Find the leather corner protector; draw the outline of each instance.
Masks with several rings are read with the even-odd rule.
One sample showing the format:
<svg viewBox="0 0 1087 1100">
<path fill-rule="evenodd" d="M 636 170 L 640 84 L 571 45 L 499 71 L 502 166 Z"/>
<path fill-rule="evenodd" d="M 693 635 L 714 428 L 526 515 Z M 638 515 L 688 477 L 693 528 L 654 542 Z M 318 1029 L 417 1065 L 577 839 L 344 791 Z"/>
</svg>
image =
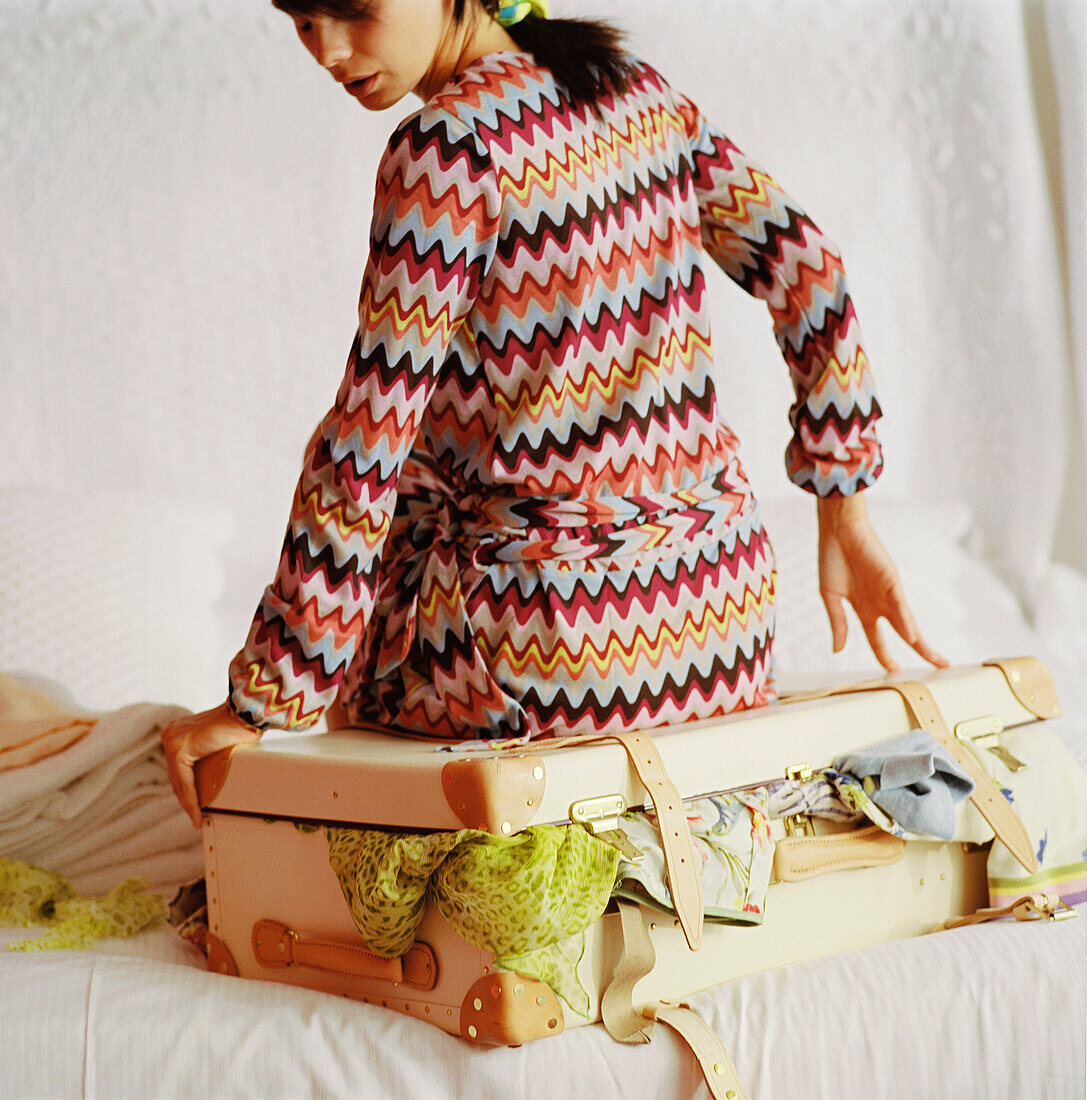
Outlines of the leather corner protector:
<svg viewBox="0 0 1087 1100">
<path fill-rule="evenodd" d="M 231 953 L 222 941 L 209 931 L 206 938 L 206 948 L 209 971 L 238 977 L 238 969 Z"/>
<path fill-rule="evenodd" d="M 1004 675 L 1013 694 L 1021 705 L 1040 719 L 1059 717 L 1061 713 L 1054 685 L 1048 669 L 1039 659 L 1029 656 L 1011 658 L 996 658 L 982 662 L 986 666 L 999 668 Z"/>
<path fill-rule="evenodd" d="M 229 746 L 200 759 L 194 766 L 194 773 L 198 802 L 202 809 L 213 801 L 223 786 L 229 769 L 231 756 L 234 746 Z"/>
<path fill-rule="evenodd" d="M 464 1038 L 480 1043 L 515 1046 L 534 1039 L 557 1034 L 564 1030 L 564 1016 L 556 994 L 543 982 L 508 971 L 497 971 L 480 977 L 468 990 L 462 1003 L 460 1018 L 460 1033 Z"/>
<path fill-rule="evenodd" d="M 539 807 L 545 787 L 545 769 L 542 757 L 533 754 L 515 756 L 467 757 L 450 761 L 442 767 L 442 788 L 450 808 L 463 825 L 499 835 L 511 835 L 520 831 L 530 824 Z"/>
</svg>

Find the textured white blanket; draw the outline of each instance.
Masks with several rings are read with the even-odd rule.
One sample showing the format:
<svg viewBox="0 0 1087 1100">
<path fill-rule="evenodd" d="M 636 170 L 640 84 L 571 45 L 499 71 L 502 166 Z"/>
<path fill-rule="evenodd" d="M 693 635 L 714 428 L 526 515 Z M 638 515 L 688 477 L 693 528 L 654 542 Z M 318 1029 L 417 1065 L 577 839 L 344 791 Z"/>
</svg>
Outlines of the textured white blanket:
<svg viewBox="0 0 1087 1100">
<path fill-rule="evenodd" d="M 0 727 L 6 719 L 25 722 L 31 715 L 49 713 L 61 721 L 84 716 L 95 720 L 88 734 L 62 750 L 27 765 L 0 772 L 0 856 L 29 862 L 66 875 L 82 893 L 103 893 L 131 874 L 143 875 L 152 887 L 168 887 L 202 873 L 203 862 L 199 834 L 193 830 L 172 794 L 159 737 L 162 726 L 186 711 L 178 707 L 139 703 L 111 712 L 87 715 L 62 704 L 63 691 L 37 690 L 20 678 L 4 677 L 0 681 Z"/>
</svg>

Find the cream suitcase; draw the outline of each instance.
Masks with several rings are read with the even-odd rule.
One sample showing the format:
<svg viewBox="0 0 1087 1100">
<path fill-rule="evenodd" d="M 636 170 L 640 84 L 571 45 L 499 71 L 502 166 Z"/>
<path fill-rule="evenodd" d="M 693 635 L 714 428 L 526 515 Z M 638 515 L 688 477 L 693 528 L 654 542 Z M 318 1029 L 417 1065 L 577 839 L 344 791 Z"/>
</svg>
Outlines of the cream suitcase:
<svg viewBox="0 0 1087 1100">
<path fill-rule="evenodd" d="M 635 739 L 634 749 L 604 739 L 550 748 L 545 741 L 512 752 L 442 753 L 432 743 L 365 729 L 273 739 L 208 758 L 198 766 L 208 893 L 209 967 L 225 973 L 316 988 L 394 1008 L 476 1041 L 513 1045 L 600 1018 L 605 990 L 625 985 L 621 998 L 639 1010 L 760 969 L 929 931 L 987 904 L 985 847 L 921 841 L 886 846 L 898 838 L 816 838 L 832 852 L 810 854 L 810 837 L 782 838 L 777 852 L 796 847 L 792 880 L 771 884 L 761 927 L 702 923 L 698 887 L 684 882 L 681 846 L 669 869 L 679 917 L 642 907 L 607 912 L 590 928 L 578 975 L 592 1002 L 587 1017 L 571 1013 L 544 983 L 492 967 L 493 957 L 464 940 L 430 906 L 412 949 L 396 960 L 370 954 L 353 924 L 318 825 L 336 823 L 426 831 L 479 827 L 507 836 L 531 824 L 567 822 L 593 800 L 639 808 L 653 797 L 659 811 L 675 792 L 652 766 L 656 756 L 682 798 L 764 784 L 794 765 L 822 766 L 844 751 L 917 728 L 947 728 L 961 758 L 998 745 L 1000 730 L 1021 727 L 1058 712 L 1048 672 L 1030 657 L 995 663 L 884 678 L 865 690 L 789 701 L 719 719 L 652 731 Z M 993 784 L 987 780 L 988 815 L 1004 815 L 1001 836 L 1026 867 L 1032 859 L 1029 841 Z M 650 942 L 656 959 L 614 978 L 632 937 Z M 662 831 L 674 819 L 661 812 Z"/>
</svg>

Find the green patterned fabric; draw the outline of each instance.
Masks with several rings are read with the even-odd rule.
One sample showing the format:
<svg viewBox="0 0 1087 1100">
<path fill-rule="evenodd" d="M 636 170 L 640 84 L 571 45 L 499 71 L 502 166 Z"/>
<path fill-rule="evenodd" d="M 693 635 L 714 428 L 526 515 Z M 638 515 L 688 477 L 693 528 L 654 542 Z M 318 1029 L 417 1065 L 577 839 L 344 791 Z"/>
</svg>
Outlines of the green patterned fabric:
<svg viewBox="0 0 1087 1100">
<path fill-rule="evenodd" d="M 32 865 L 0 858 L 0 925 L 26 927 L 33 924 L 52 925 L 51 930 L 40 937 L 7 944 L 8 951 L 34 951 L 64 948 L 85 948 L 98 939 L 113 936 L 128 937 L 166 916 L 166 905 L 162 895 L 145 893 L 146 881 L 137 877 L 128 878 L 102 898 L 88 898 L 79 896 L 70 882 L 62 876 Z"/>
<path fill-rule="evenodd" d="M 430 834 L 402 834 L 379 831 L 328 827 L 329 856 L 355 923 L 364 941 L 376 953 L 390 958 L 404 954 L 413 942 L 429 897 L 454 930 L 467 941 L 495 954 L 495 965 L 546 981 L 576 1012 L 587 1013 L 590 1002 L 575 973 L 583 948 L 584 930 L 602 914 L 615 882 L 619 852 L 579 827 L 533 826 L 510 838 L 470 829 Z"/>
</svg>

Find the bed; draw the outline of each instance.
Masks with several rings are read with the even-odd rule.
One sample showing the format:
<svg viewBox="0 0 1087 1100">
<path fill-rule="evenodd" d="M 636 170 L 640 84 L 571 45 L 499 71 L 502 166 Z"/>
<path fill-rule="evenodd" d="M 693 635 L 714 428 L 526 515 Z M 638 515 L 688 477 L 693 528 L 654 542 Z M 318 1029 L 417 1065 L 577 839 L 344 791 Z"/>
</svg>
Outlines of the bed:
<svg viewBox="0 0 1087 1100">
<path fill-rule="evenodd" d="M 170 799 L 152 729 L 180 707 L 199 709 L 221 701 L 227 664 L 272 573 L 303 445 L 334 393 L 350 341 L 377 155 L 404 108 L 370 117 L 329 85 L 269 6 L 177 0 L 0 0 L 0 581 L 0 673 L 52 705 L 126 724 L 124 782 L 118 750 L 87 763 L 70 752 L 30 791 L 30 769 L 0 770 L 0 856 L 42 863 L 93 894 L 136 872 L 166 894 L 202 868 L 196 836 Z M 1051 666 L 1065 715 L 1051 724 L 1082 766 L 1087 766 L 1087 222 L 1087 94 L 1078 76 L 1087 62 L 1087 5 L 1071 0 L 566 0 L 555 9 L 616 18 L 639 50 L 799 198 L 841 246 L 880 393 L 887 468 L 869 503 L 927 638 L 956 663 L 1031 652 Z M 621 1047 L 595 1026 L 515 1049 L 479 1049 L 381 1008 L 308 991 L 209 975 L 197 950 L 165 925 L 78 951 L 0 952 L 0 1097 L 705 1097 L 694 1058 L 663 1028 L 646 1047 Z M 963 928 L 758 974 L 699 994 L 691 1002 L 724 1041 L 753 1097 L 1083 1097 L 1085 1086 L 1085 912 L 1076 920 Z M 844 651 L 834 656 L 815 583 L 814 507 L 784 479 L 789 388 L 764 309 L 712 272 L 714 347 L 725 413 L 740 436 L 779 562 L 777 665 L 788 675 L 876 671 L 856 623 Z M 28 930 L 0 928 L 0 943 L 25 938 Z"/>
</svg>

